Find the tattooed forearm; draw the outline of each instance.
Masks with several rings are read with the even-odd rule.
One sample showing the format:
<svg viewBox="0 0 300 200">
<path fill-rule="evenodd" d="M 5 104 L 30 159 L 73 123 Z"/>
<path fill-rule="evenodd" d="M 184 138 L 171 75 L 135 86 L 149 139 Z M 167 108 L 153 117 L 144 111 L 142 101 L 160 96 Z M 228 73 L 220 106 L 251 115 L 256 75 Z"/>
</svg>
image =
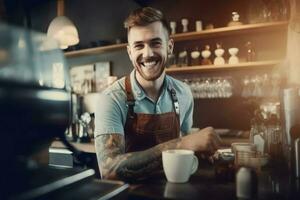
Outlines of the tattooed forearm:
<svg viewBox="0 0 300 200">
<path fill-rule="evenodd" d="M 174 148 L 179 148 L 180 144 L 180 138 L 172 140 L 168 142 L 160 144 L 149 149 L 144 151 L 127 153 L 125 155 L 125 144 L 124 137 L 119 134 L 104 134 L 104 135 L 97 136 L 95 140 L 97 156 L 102 178 L 119 179 L 130 181 L 139 179 L 143 179 L 148 177 L 154 172 L 156 172 L 162 169 L 162 159 L 161 152 L 164 150 Z"/>
</svg>

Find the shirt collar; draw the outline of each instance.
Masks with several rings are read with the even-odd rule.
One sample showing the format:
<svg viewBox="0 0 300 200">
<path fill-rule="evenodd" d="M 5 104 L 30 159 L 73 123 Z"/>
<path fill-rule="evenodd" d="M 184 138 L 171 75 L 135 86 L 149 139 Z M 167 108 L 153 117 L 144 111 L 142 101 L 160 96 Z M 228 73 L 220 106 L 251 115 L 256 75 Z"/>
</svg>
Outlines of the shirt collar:
<svg viewBox="0 0 300 200">
<path fill-rule="evenodd" d="M 145 93 L 137 81 L 135 77 L 136 70 L 135 69 L 131 72 L 130 77 L 132 90 L 134 97 L 136 100 L 140 100 L 146 97 L 146 94 Z"/>
<path fill-rule="evenodd" d="M 142 100 L 142 99 L 147 97 L 144 91 L 141 87 L 139 83 L 137 81 L 135 75 L 136 71 L 135 69 L 130 73 L 130 77 L 132 89 L 134 97 L 137 100 Z M 167 89 L 167 87 L 169 83 L 169 79 L 167 75 L 166 74 L 163 84 L 163 88 L 160 96 L 162 96 L 165 92 Z"/>
</svg>

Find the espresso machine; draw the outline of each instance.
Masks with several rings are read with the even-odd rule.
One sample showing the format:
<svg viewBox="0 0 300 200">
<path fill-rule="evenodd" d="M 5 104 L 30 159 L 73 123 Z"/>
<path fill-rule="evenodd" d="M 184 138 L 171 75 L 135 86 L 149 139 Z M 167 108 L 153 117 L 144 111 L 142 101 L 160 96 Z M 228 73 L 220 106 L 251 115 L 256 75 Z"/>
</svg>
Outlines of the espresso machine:
<svg viewBox="0 0 300 200">
<path fill-rule="evenodd" d="M 283 132 L 283 149 L 285 154 L 286 162 L 291 173 L 293 177 L 300 179 L 300 161 L 299 163 L 300 158 L 299 154 L 300 146 L 300 97 L 299 93 L 300 91 L 298 87 L 289 87 L 291 88 L 286 88 L 282 90 L 281 97 L 281 113 Z"/>
<path fill-rule="evenodd" d="M 94 179 L 94 170 L 87 167 L 67 169 L 53 167 L 42 161 L 47 159 L 49 147 L 54 138 L 59 138 L 72 153 L 75 159 L 84 165 L 86 161 L 84 153 L 73 147 L 66 139 L 65 132 L 71 121 L 71 96 L 68 72 L 68 68 L 62 52 L 55 41 L 46 37 L 46 35 L 0 23 L 0 134 L 1 138 L 0 153 L 1 172 L 0 189 L 0 200 L 19 199 L 25 200 L 38 199 L 97 199 L 109 195 L 114 199 L 125 198 L 128 185 L 121 182 L 110 182 Z"/>
</svg>

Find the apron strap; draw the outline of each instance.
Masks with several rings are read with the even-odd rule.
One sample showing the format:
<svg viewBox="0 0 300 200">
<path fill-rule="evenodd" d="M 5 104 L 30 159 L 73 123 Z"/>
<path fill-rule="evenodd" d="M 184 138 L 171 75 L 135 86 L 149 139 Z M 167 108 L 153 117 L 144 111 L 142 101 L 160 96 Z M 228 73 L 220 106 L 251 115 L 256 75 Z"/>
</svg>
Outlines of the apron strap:
<svg viewBox="0 0 300 200">
<path fill-rule="evenodd" d="M 171 95 L 171 97 L 173 104 L 174 109 L 177 115 L 179 116 L 180 112 L 178 99 L 176 93 L 176 91 L 173 86 L 171 82 L 170 82 L 168 86 L 168 89 Z"/>
<path fill-rule="evenodd" d="M 128 108 L 128 114 L 127 114 L 130 119 L 133 119 L 134 117 L 134 110 L 135 100 L 133 95 L 130 81 L 130 77 L 128 76 L 126 76 L 125 79 L 125 88 L 127 99 L 126 104 Z"/>
</svg>

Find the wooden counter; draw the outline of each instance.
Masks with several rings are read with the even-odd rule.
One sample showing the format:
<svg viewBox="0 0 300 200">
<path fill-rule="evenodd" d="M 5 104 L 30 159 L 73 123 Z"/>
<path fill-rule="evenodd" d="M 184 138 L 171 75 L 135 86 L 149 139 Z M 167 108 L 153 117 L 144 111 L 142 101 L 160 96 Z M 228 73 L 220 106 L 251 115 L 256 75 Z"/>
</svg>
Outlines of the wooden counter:
<svg viewBox="0 0 300 200">
<path fill-rule="evenodd" d="M 210 199 L 218 200 L 237 199 L 236 194 L 236 186 L 234 176 L 234 174 L 231 179 L 221 179 L 215 176 L 215 169 L 213 165 L 200 164 L 197 172 L 191 176 L 189 182 L 178 184 L 168 182 L 163 174 L 159 177 L 155 177 L 139 182 L 130 184 L 129 199 L 133 200 L 146 199 L 195 199 L 199 200 Z M 280 168 L 278 169 L 269 168 L 261 171 L 258 175 L 257 198 L 252 199 L 264 200 L 263 199 L 269 200 L 280 199 L 285 200 L 296 199 L 300 199 L 300 180 L 293 179 L 285 170 Z"/>
</svg>

